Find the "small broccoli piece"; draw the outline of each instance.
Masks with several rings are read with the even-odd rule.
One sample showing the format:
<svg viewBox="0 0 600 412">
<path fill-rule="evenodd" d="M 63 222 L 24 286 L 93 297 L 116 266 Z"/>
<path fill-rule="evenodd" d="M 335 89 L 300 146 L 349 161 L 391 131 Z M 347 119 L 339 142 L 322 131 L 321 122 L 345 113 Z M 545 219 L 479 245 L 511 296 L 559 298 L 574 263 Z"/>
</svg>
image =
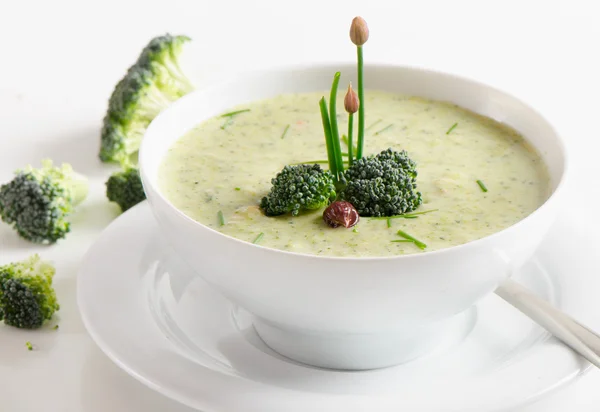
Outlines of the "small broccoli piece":
<svg viewBox="0 0 600 412">
<path fill-rule="evenodd" d="M 194 89 L 193 85 L 180 68 L 180 58 L 185 44 L 189 42 L 190 38 L 186 36 L 174 36 L 168 34 L 152 39 L 142 51 L 135 64 L 130 67 L 125 75 L 117 84 L 110 98 L 107 112 L 104 119 L 101 135 L 100 159 L 105 162 L 113 162 L 128 166 L 131 157 L 138 152 L 145 130 L 154 118 L 171 103 Z"/>
<path fill-rule="evenodd" d="M 16 176 L 12 181 L 0 186 L 0 216 L 4 222 L 11 224 L 21 237 L 36 243 L 53 243 L 62 238 L 70 231 L 70 224 L 67 219 L 77 205 L 86 198 L 88 191 L 88 182 L 85 177 L 75 172 L 69 164 L 64 164 L 60 167 L 55 167 L 51 160 L 43 160 L 41 169 L 36 169 L 31 166 L 15 172 Z"/>
<path fill-rule="evenodd" d="M 35 254 L 23 261 L 0 266 L 0 320 L 4 320 L 5 324 L 19 328 L 33 329 L 41 327 L 45 321 L 50 319 L 59 308 L 55 292 L 52 285 L 52 280 L 55 273 L 54 267 L 50 264 L 41 260 L 39 256 Z"/>
<path fill-rule="evenodd" d="M 398 152 L 388 149 L 375 156 L 364 157 L 356 161 L 345 173 L 347 184 L 340 194 L 340 198 L 353 204 L 360 216 L 392 216 L 409 212 L 417 208 L 422 202 L 421 193 L 416 190 L 417 186 L 416 182 L 417 172 L 415 162 L 409 158 L 405 151 Z"/>
<path fill-rule="evenodd" d="M 270 193 L 262 199 L 260 206 L 267 216 L 275 216 L 284 214 L 290 212 L 293 216 L 297 216 L 301 210 L 312 210 L 321 208 L 327 206 L 331 200 L 334 200 L 336 195 L 333 176 L 329 171 L 323 171 L 319 165 L 305 165 L 285 166 L 283 170 L 271 181 L 272 185 Z"/>
<path fill-rule="evenodd" d="M 123 212 L 134 206 L 142 201 L 146 199 L 146 198 L 139 172 L 137 168 L 130 167 L 123 171 L 120 171 L 112 174 L 106 183 L 106 195 L 109 200 L 118 204 Z"/>
</svg>

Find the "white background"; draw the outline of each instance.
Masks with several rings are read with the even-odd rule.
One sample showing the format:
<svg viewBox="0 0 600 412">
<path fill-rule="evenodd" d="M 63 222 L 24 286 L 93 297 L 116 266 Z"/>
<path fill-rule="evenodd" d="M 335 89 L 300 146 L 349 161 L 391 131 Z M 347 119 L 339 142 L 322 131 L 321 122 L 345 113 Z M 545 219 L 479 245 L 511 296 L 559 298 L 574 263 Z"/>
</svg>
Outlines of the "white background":
<svg viewBox="0 0 600 412">
<path fill-rule="evenodd" d="M 355 14 L 365 16 L 371 29 L 371 38 L 365 48 L 366 61 L 391 62 L 430 67 L 470 76 L 494 85 L 523 98 L 549 117 L 568 141 L 573 158 L 572 179 L 572 202 L 598 205 L 600 186 L 597 182 L 600 120 L 599 12 L 594 1 L 372 1 L 177 1 L 66 1 L 0 1 L 0 181 L 9 180 L 12 170 L 45 157 L 69 162 L 92 179 L 92 194 L 73 219 L 73 233 L 64 241 L 52 247 L 35 247 L 21 240 L 5 225 L 0 225 L 0 264 L 37 252 L 57 263 L 56 287 L 62 307 L 58 319 L 60 330 L 22 331 L 0 326 L 0 411 L 27 411 L 72 412 L 191 411 L 140 385 L 105 358 L 85 332 L 76 308 L 76 275 L 80 259 L 100 232 L 119 212 L 103 198 L 103 182 L 112 169 L 97 161 L 100 125 L 111 90 L 149 38 L 167 31 L 192 35 L 199 52 L 197 66 L 201 71 L 203 85 L 234 71 L 275 64 L 331 60 L 353 60 L 354 50 L 348 39 L 348 23 Z M 576 383 L 519 412 L 600 411 L 600 372 L 594 371 Z M 590 231 L 599 229 L 598 220 L 590 213 Z M 37 349 L 29 353 L 23 343 L 32 341 Z"/>
</svg>

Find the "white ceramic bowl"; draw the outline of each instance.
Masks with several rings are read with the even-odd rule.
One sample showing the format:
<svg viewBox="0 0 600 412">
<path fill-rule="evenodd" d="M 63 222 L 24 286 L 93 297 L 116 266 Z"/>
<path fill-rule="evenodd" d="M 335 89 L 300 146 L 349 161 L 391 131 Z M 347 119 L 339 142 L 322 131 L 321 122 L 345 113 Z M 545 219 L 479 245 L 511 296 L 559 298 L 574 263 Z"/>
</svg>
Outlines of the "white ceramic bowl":
<svg viewBox="0 0 600 412">
<path fill-rule="evenodd" d="M 342 73 L 342 85 L 354 79 L 355 65 L 335 65 L 285 68 L 242 75 L 229 82 L 187 95 L 157 117 L 150 126 L 143 141 L 139 159 L 144 187 L 152 209 L 165 236 L 192 269 L 228 298 L 253 314 L 257 331 L 269 346 L 284 355 L 301 362 L 323 367 L 347 369 L 363 369 L 387 366 L 409 360 L 432 348 L 460 313 L 465 311 L 496 288 L 499 283 L 530 258 L 557 215 L 566 168 L 566 155 L 563 143 L 548 121 L 520 100 L 488 86 L 466 79 L 433 71 L 397 66 L 365 66 L 365 83 L 368 89 L 377 89 L 448 101 L 510 125 L 523 134 L 540 152 L 549 169 L 553 194 L 540 208 L 518 223 L 493 235 L 462 245 L 426 253 L 394 257 L 360 258 L 333 258 L 292 253 L 254 245 L 222 234 L 187 217 L 163 196 L 157 182 L 159 166 L 168 148 L 193 126 L 234 106 L 284 93 L 328 90 L 333 74 L 339 69 Z"/>
</svg>

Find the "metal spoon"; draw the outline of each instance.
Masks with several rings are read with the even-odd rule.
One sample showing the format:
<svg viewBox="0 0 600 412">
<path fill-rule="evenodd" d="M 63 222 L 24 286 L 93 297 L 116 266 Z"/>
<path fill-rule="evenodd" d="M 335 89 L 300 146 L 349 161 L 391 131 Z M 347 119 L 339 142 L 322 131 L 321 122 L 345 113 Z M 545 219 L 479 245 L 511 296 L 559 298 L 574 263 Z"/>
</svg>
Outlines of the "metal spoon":
<svg viewBox="0 0 600 412">
<path fill-rule="evenodd" d="M 496 289 L 495 293 L 548 331 L 572 349 L 600 369 L 600 336 L 559 310 L 543 299 L 539 298 L 527 289 L 515 281 L 509 279 L 505 281 Z"/>
</svg>

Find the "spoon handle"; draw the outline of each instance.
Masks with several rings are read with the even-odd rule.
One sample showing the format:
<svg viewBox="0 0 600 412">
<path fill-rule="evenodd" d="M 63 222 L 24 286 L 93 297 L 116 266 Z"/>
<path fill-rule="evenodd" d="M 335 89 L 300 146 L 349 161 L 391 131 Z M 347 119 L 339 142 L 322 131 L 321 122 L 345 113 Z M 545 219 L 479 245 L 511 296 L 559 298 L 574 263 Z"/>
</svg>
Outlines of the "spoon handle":
<svg viewBox="0 0 600 412">
<path fill-rule="evenodd" d="M 600 368 L 600 336 L 562 312 L 545 300 L 538 297 L 518 283 L 508 278 L 495 291 L 496 294 L 529 317 L 538 324 L 547 330 L 557 338 L 597 367 Z"/>
</svg>

